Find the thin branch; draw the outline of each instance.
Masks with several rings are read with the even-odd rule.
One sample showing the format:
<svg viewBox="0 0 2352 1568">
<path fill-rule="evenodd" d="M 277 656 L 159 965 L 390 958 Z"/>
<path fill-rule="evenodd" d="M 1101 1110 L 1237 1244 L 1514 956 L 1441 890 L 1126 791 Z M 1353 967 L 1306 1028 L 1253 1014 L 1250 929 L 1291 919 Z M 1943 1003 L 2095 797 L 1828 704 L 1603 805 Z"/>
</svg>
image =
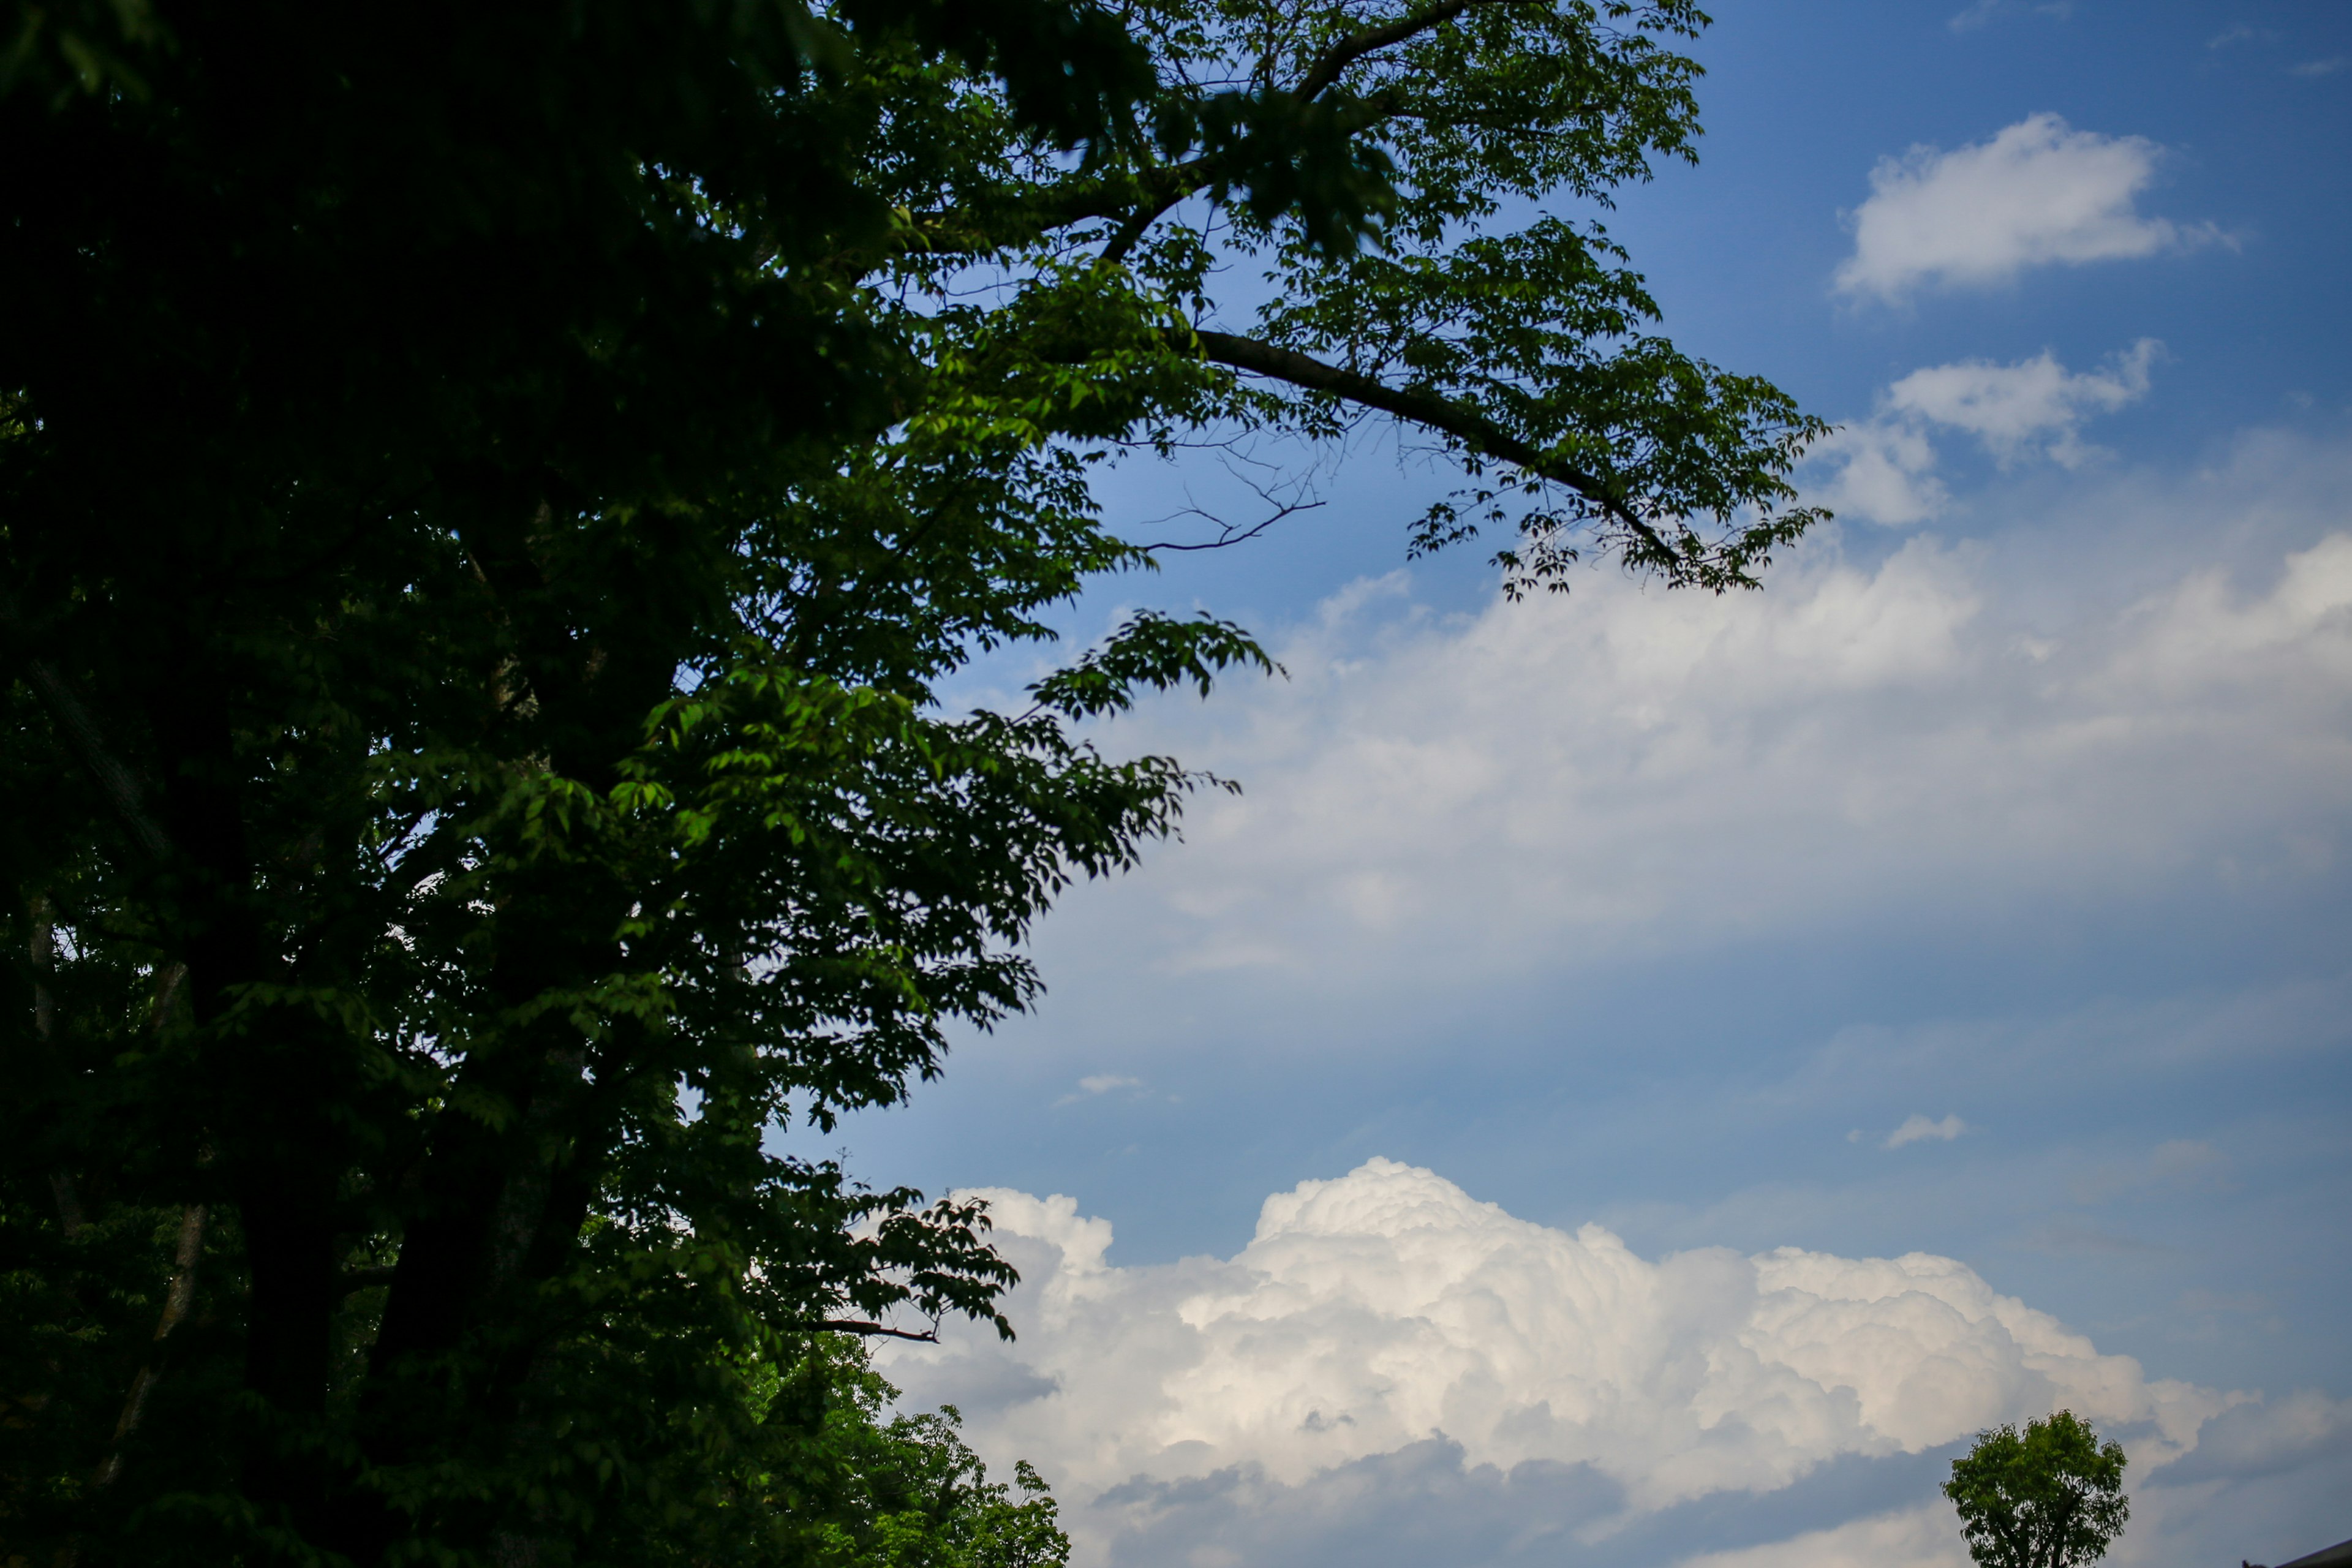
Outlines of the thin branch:
<svg viewBox="0 0 2352 1568">
<path fill-rule="evenodd" d="M 1190 515 L 1218 524 L 1219 534 L 1214 540 L 1187 542 L 1159 541 L 1139 546 L 1144 551 L 1198 552 L 1227 548 L 1256 538 L 1276 523 L 1299 512 L 1319 509 L 1327 503 L 1320 500 L 1278 500 L 1273 489 L 1234 473 L 1271 510 L 1264 519 L 1245 528 L 1221 517 L 1196 503 L 1152 521 L 1162 524 Z M 1303 480 L 1288 487 L 1294 493 L 1312 493 Z M 1226 471 L 1234 472 L 1229 461 Z"/>
</svg>

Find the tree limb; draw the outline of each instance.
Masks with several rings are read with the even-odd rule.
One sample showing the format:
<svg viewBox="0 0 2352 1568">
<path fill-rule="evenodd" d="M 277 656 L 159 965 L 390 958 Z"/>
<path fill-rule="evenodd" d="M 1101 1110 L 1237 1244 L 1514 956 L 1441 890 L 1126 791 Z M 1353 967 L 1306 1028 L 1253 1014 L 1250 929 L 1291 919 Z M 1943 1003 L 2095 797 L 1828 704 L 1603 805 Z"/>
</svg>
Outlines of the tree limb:
<svg viewBox="0 0 2352 1568">
<path fill-rule="evenodd" d="M 937 1329 L 919 1332 L 891 1328 L 876 1322 L 859 1320 L 825 1320 L 803 1326 L 815 1329 L 856 1334 L 867 1337 L 889 1337 L 922 1342 L 938 1343 Z"/>
<path fill-rule="evenodd" d="M 124 1445 L 139 1427 L 150 1396 L 161 1375 L 161 1347 L 186 1315 L 193 1300 L 197 1266 L 201 1257 L 206 1222 L 206 1207 L 194 1203 L 184 1208 L 174 1262 L 174 1271 L 147 1357 L 135 1376 L 108 1449 L 92 1480 L 92 1490 L 105 1489 L 116 1479 L 122 1468 Z"/>
<path fill-rule="evenodd" d="M 1460 439 L 1478 453 L 1500 458 L 1568 488 L 1671 561 L 1677 553 L 1664 537 L 1601 478 L 1555 460 L 1478 414 L 1433 392 L 1397 387 L 1275 344 L 1223 332 L 1202 330 L 1193 332 L 1207 358 L 1215 363 L 1386 412 Z"/>
<path fill-rule="evenodd" d="M 1528 0 L 1442 0 L 1438 3 L 1381 25 L 1361 28 L 1340 40 L 1319 57 L 1291 93 L 1302 101 L 1310 101 L 1334 84 L 1349 65 L 1366 55 L 1403 41 L 1454 17 L 1479 4 L 1528 3 Z"/>
<path fill-rule="evenodd" d="M 1048 193 L 1032 218 L 1040 235 L 1089 218 L 1126 217 L 1100 257 L 1104 261 L 1121 262 L 1160 216 L 1213 182 L 1218 159 L 1203 156 L 1139 171 L 1129 177 L 1136 201 L 1123 200 L 1118 181 L 1089 181 Z M 1349 66 L 1366 56 L 1410 39 L 1480 5 L 1528 4 L 1537 0 L 1441 0 L 1436 4 L 1381 25 L 1361 28 L 1343 38 L 1317 58 L 1288 95 L 1304 104 L 1314 100 L 1334 85 Z M 923 223 L 937 249 L 956 252 L 971 245 L 969 226 L 945 216 Z M 1397 111 L 1393 94 L 1376 95 L 1359 130 Z"/>
</svg>

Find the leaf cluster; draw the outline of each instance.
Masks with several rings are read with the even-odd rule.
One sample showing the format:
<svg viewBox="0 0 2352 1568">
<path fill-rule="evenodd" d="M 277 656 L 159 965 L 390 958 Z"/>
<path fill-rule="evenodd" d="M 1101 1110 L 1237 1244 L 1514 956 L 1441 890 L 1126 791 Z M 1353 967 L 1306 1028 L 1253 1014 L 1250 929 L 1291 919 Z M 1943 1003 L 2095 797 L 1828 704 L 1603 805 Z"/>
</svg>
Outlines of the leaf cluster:
<svg viewBox="0 0 2352 1568">
<path fill-rule="evenodd" d="M 2079 1568 L 2096 1560 L 2121 1532 L 2128 1518 L 2128 1500 L 2122 1485 L 2127 1459 L 2119 1443 L 2101 1440 L 2091 1424 L 2063 1410 L 2023 1426 L 2003 1426 L 1981 1433 L 1968 1454 L 1953 1461 L 1951 1477 L 1941 1489 L 1958 1512 L 1972 1559 L 1983 1568 Z"/>
</svg>

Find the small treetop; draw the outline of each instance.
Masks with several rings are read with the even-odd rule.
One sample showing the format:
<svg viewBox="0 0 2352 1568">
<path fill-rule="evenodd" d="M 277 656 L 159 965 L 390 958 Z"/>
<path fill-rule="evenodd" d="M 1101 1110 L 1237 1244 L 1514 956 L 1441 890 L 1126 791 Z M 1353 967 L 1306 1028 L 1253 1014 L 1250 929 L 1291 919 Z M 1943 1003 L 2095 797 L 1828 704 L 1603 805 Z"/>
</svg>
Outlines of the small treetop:
<svg viewBox="0 0 2352 1568">
<path fill-rule="evenodd" d="M 2009 1424 L 1981 1433 L 1969 1453 L 1953 1462 L 1951 1478 L 1942 1489 L 1958 1512 L 1972 1558 L 1984 1568 L 2076 1568 L 2097 1560 L 2122 1531 L 2129 1512 L 2122 1484 L 2127 1458 L 2118 1442 L 2102 1442 L 2094 1426 L 2063 1409 L 2019 1431 Z"/>
</svg>

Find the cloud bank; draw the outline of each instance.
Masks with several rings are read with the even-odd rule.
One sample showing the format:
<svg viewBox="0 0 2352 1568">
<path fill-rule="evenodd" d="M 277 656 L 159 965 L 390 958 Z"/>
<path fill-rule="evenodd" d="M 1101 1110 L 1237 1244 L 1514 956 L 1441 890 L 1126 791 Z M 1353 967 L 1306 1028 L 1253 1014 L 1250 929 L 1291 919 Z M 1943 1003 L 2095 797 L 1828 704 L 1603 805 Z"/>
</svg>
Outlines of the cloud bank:
<svg viewBox="0 0 2352 1568">
<path fill-rule="evenodd" d="M 1672 1558 L 1676 1521 L 1743 1509 L 1798 1529 L 1758 1498 L 1811 1495 L 1816 1513 L 1864 1500 L 1856 1545 L 1909 1543 L 1875 1562 L 1941 1562 L 1950 1541 L 1864 1484 L 1879 1466 L 1912 1514 L 1933 1495 L 1933 1468 L 1914 1461 L 1990 1425 L 2070 1406 L 2125 1437 L 2139 1472 L 2196 1454 L 2201 1431 L 2252 1397 L 2153 1377 L 1945 1258 L 1849 1258 L 1786 1247 L 1750 1257 L 1714 1248 L 1646 1260 L 1598 1225 L 1567 1232 L 1519 1220 L 1428 1171 L 1375 1158 L 1346 1175 L 1266 1198 L 1254 1240 L 1235 1257 L 1127 1269 L 1107 1260 L 1112 1228 L 1065 1198 L 988 1190 L 1001 1244 L 1024 1277 L 1009 1308 L 1024 1336 L 1011 1346 L 968 1332 L 940 1347 L 892 1346 L 885 1368 L 913 1403 L 958 1402 L 983 1453 L 1031 1458 L 1056 1485 L 1090 1563 L 1410 1559 L 1394 1531 L 1440 1533 L 1454 1563 L 1555 1555 L 1563 1542 L 1612 1541 L 1616 1558 Z M 2339 1406 L 2310 1395 L 2266 1447 L 2251 1427 L 2218 1471 L 2302 1462 L 2345 1426 Z"/>
<path fill-rule="evenodd" d="M 2263 437 L 2204 473 L 2171 478 L 2117 474 L 2034 502 L 2047 524 L 1961 544 L 1920 535 L 1874 556 L 1828 535 L 1777 566 L 1768 593 L 1718 598 L 1657 592 L 1604 572 L 1580 580 L 1574 592 L 1445 620 L 1414 611 L 1402 576 L 1358 584 L 1276 650 L 1292 679 L 1200 704 L 1160 704 L 1116 737 L 1124 747 L 1167 751 L 1245 783 L 1245 795 L 1204 799 L 1189 816 L 1183 850 L 1158 860 L 1117 903 L 1102 899 L 1058 940 L 1149 954 L 1162 975 L 1263 970 L 1322 994 L 1357 998 L 1570 963 L 1595 963 L 1916 910 L 1971 920 L 1979 910 L 2321 888 L 2338 873 L 2352 800 L 2352 449 Z"/>
<path fill-rule="evenodd" d="M 1896 300 L 1920 286 L 1983 286 L 2006 282 L 2028 268 L 2146 257 L 2218 237 L 2210 226 L 2186 227 L 2137 212 L 2137 198 L 2153 182 L 2161 149 L 2137 136 L 2109 137 L 2072 128 L 2056 113 L 2037 113 L 2002 130 L 1989 141 L 1948 152 L 1924 145 L 1880 163 L 1870 174 L 1872 195 L 1851 216 L 1856 248 L 1835 275 L 1841 291 Z"/>
</svg>

